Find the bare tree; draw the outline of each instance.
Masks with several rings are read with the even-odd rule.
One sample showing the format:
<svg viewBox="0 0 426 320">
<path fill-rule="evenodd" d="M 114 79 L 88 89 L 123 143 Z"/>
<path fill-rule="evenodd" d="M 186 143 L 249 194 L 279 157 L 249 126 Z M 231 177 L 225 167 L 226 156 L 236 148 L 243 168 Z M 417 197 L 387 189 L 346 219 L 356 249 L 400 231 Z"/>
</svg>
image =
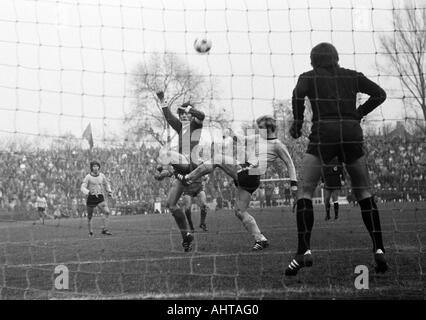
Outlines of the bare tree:
<svg viewBox="0 0 426 320">
<path fill-rule="evenodd" d="M 426 120 L 426 84 L 425 80 L 426 70 L 426 63 L 425 59 L 426 49 L 426 11 L 425 7 L 417 8 L 412 1 L 410 4 L 406 4 L 404 8 L 393 11 L 393 15 L 394 31 L 392 35 L 384 35 L 380 37 L 380 41 L 383 48 L 390 63 L 386 65 L 386 68 L 393 68 L 398 74 L 404 87 L 409 91 L 417 106 L 421 108 L 423 115 L 423 120 Z M 426 127 L 423 124 L 425 131 Z"/>
<path fill-rule="evenodd" d="M 214 99 L 215 94 L 213 81 L 207 82 L 205 77 L 198 73 L 188 65 L 174 53 L 169 53 L 161 54 L 157 53 L 151 55 L 148 60 L 136 66 L 135 73 L 133 80 L 133 91 L 135 99 L 135 103 L 131 111 L 126 116 L 125 124 L 128 125 L 130 135 L 136 135 L 139 140 L 147 140 L 147 136 L 162 145 L 167 141 L 170 141 L 170 133 L 166 122 L 163 116 L 160 104 L 156 98 L 156 92 L 160 90 L 163 91 L 170 107 L 175 104 L 179 104 L 189 100 L 198 106 L 202 107 Z M 220 113 L 212 120 L 220 121 Z"/>
<path fill-rule="evenodd" d="M 273 108 L 274 116 L 278 122 L 279 128 L 281 132 L 280 135 L 282 135 L 282 139 L 286 139 L 289 138 L 289 133 L 288 131 L 293 121 L 293 114 L 291 100 L 278 100 L 273 102 Z M 308 98 L 305 98 L 305 102 L 304 121 L 302 129 L 302 135 L 307 137 L 310 133 L 310 129 L 312 124 L 312 110 L 310 102 Z"/>
</svg>

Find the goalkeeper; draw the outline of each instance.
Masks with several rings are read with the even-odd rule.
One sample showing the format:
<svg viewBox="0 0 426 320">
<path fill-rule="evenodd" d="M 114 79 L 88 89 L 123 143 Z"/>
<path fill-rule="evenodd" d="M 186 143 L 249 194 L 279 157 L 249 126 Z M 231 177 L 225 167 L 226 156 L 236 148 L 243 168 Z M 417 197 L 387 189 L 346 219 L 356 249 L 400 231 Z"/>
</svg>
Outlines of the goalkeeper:
<svg viewBox="0 0 426 320">
<path fill-rule="evenodd" d="M 310 267 L 313 263 L 310 247 L 310 238 L 314 220 L 312 200 L 313 194 L 321 175 L 322 167 L 330 163 L 333 158 L 337 156 L 340 162 L 345 163 L 347 171 L 351 178 L 353 192 L 361 208 L 362 219 L 372 239 L 376 272 L 382 273 L 386 272 L 388 268 L 384 255 L 384 248 L 378 209 L 374 199 L 369 189 L 370 181 L 363 149 L 363 133 L 360 123 L 361 119 L 371 112 L 386 100 L 386 92 L 375 83 L 368 79 L 361 73 L 340 67 L 338 53 L 335 47 L 328 43 L 320 43 L 312 49 L 310 57 L 313 70 L 301 74 L 293 92 L 292 103 L 294 120 L 290 130 L 291 136 L 296 139 L 300 137 L 304 119 L 305 97 L 309 98 L 313 112 L 311 133 L 307 150 L 303 160 L 302 181 L 297 203 L 298 250 L 296 254 L 284 273 L 289 276 L 296 275 L 302 267 Z M 370 96 L 368 100 L 357 108 L 357 93 L 363 93 Z"/>
</svg>

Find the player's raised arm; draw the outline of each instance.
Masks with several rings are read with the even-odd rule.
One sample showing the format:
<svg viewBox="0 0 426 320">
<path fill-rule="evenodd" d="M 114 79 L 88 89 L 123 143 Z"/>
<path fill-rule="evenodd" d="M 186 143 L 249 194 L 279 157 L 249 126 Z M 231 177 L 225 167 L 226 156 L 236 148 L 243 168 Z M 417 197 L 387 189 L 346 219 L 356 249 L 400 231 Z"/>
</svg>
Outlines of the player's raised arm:
<svg viewBox="0 0 426 320">
<path fill-rule="evenodd" d="M 296 86 L 293 91 L 292 98 L 292 105 L 293 119 L 294 117 L 293 123 L 290 129 L 290 133 L 292 137 L 296 139 L 301 136 L 301 132 L 302 126 L 304 119 L 305 101 L 305 97 L 307 96 L 309 88 L 309 79 L 303 73 L 299 78 Z"/>
<path fill-rule="evenodd" d="M 89 176 L 87 175 L 84 179 L 80 189 L 81 191 L 84 195 L 88 195 L 90 192 L 90 190 L 88 188 Z"/>
<path fill-rule="evenodd" d="M 179 133 L 180 132 L 182 128 L 182 124 L 180 120 L 172 113 L 164 98 L 164 93 L 161 91 L 156 93 L 156 94 L 158 98 L 164 115 L 166 120 L 171 127 L 177 132 Z"/>
<path fill-rule="evenodd" d="M 378 85 L 374 82 L 370 80 L 361 73 L 358 73 L 358 86 L 359 92 L 367 94 L 370 96 L 368 100 L 360 106 L 358 107 L 357 111 L 361 118 L 365 116 L 376 108 L 383 103 L 386 99 L 386 92 Z"/>
<path fill-rule="evenodd" d="M 205 118 L 205 113 L 193 107 L 190 103 L 191 102 L 186 102 L 179 107 L 178 108 L 185 112 L 190 114 L 194 117 L 194 121 L 198 123 L 198 124 L 202 124 Z"/>
</svg>

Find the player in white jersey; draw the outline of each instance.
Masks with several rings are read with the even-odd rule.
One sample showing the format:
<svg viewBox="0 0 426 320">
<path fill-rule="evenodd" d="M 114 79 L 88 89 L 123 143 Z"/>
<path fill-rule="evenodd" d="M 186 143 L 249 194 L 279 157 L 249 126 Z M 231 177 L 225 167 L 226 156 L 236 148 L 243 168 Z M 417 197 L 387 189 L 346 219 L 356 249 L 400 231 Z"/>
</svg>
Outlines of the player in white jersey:
<svg viewBox="0 0 426 320">
<path fill-rule="evenodd" d="M 44 219 L 46 214 L 47 202 L 46 197 L 40 191 L 40 196 L 39 194 L 36 198 L 36 202 L 37 210 L 39 215 L 40 223 L 43 224 L 44 224 Z"/>
<path fill-rule="evenodd" d="M 245 163 L 241 163 L 233 164 L 235 159 L 230 159 L 226 157 L 222 157 L 222 161 L 217 161 L 217 158 L 212 161 L 205 162 L 199 166 L 189 174 L 183 176 L 178 174 L 177 178 L 182 180 L 182 184 L 190 184 L 195 180 L 204 175 L 210 173 L 217 167 L 221 168 L 228 175 L 233 178 L 238 191 L 235 214 L 242 222 L 247 231 L 254 237 L 255 243 L 252 250 L 261 250 L 265 248 L 269 245 L 267 238 L 261 232 L 255 220 L 247 211 L 251 198 L 252 193 L 260 186 L 260 176 L 266 171 L 266 167 L 278 158 L 284 161 L 288 169 L 291 182 L 291 188 L 293 192 L 297 192 L 297 180 L 295 166 L 287 149 L 283 143 L 277 139 L 277 129 L 275 119 L 271 116 L 262 116 L 256 120 L 257 126 L 260 130 L 260 135 L 256 135 L 247 137 L 243 137 L 245 144 L 249 145 L 251 141 L 258 140 L 258 149 L 253 143 L 252 147 L 246 147 L 244 151 L 247 159 Z"/>
<path fill-rule="evenodd" d="M 81 190 L 87 197 L 86 205 L 87 209 L 88 217 L 88 222 L 89 236 L 93 236 L 92 223 L 93 212 L 96 207 L 100 209 L 103 214 L 103 220 L 102 235 L 112 235 L 108 230 L 108 220 L 110 212 L 107 202 L 105 201 L 104 192 L 106 191 L 108 197 L 112 197 L 112 192 L 110 184 L 104 174 L 100 172 L 100 163 L 96 161 L 92 161 L 90 164 L 90 168 L 91 172 L 85 177 L 81 186 Z"/>
</svg>

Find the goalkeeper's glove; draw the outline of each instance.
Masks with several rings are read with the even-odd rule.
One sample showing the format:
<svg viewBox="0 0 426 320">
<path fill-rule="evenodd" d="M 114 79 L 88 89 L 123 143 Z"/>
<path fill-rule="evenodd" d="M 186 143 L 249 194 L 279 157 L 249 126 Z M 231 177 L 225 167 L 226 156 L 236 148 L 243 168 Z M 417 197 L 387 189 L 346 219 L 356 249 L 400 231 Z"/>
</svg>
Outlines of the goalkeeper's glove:
<svg viewBox="0 0 426 320">
<path fill-rule="evenodd" d="M 160 102 L 164 102 L 164 92 L 162 91 L 158 91 L 157 93 L 156 91 L 157 98 L 158 98 Z"/>
<path fill-rule="evenodd" d="M 189 103 L 191 102 L 186 102 L 184 103 L 180 106 L 178 108 L 179 111 L 182 111 L 186 113 L 190 113 L 189 112 L 192 108 L 191 104 Z"/>
<path fill-rule="evenodd" d="M 291 136 L 295 139 L 298 139 L 302 134 L 301 130 L 302 128 L 303 121 L 299 120 L 294 120 L 291 127 L 289 131 Z"/>
</svg>

